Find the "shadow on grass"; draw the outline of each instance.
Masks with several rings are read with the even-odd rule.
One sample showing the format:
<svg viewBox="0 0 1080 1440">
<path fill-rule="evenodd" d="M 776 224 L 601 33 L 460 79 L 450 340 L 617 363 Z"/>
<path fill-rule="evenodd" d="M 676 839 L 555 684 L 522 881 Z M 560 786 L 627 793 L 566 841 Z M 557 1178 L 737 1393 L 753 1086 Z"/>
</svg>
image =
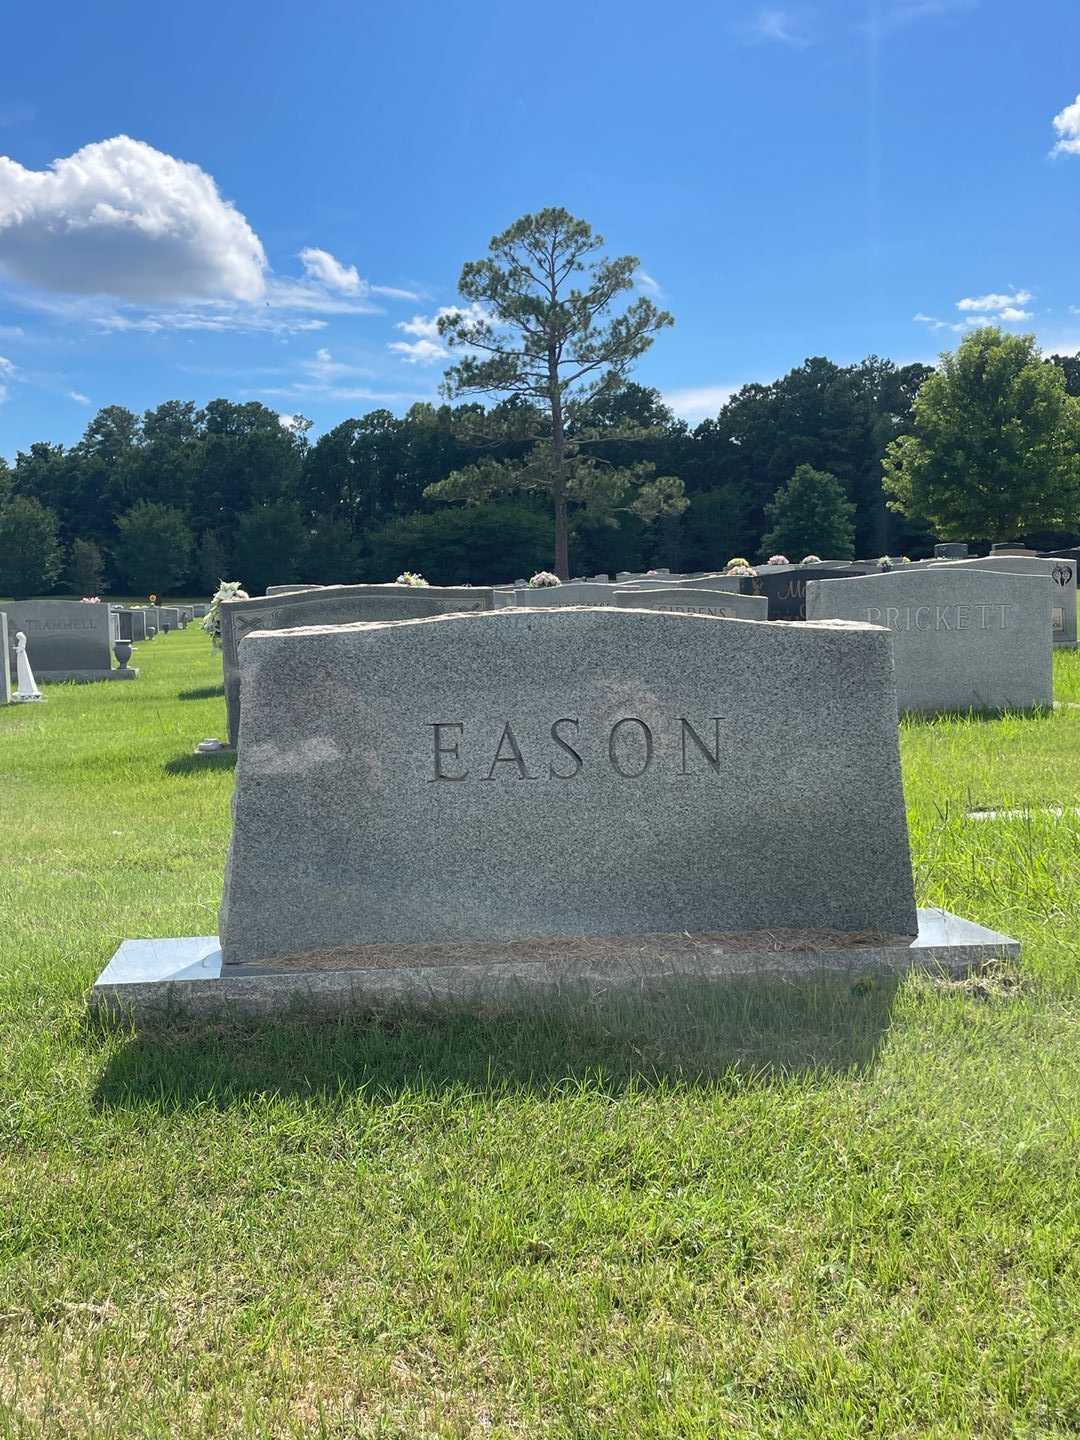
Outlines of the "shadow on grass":
<svg viewBox="0 0 1080 1440">
<path fill-rule="evenodd" d="M 177 699 L 183 701 L 193 701 L 224 697 L 224 684 L 209 686 L 178 692 Z"/>
<path fill-rule="evenodd" d="M 169 775 L 189 775 L 211 770 L 221 770 L 234 769 L 236 764 L 236 752 L 231 750 L 198 754 L 194 753 L 177 757 L 163 764 L 163 770 Z"/>
<path fill-rule="evenodd" d="M 800 1076 L 858 1073 L 872 1068 L 888 1030 L 897 977 L 856 980 L 846 976 L 792 981 L 773 979 L 708 983 L 694 980 L 621 997 L 562 996 L 557 1002 L 535 1002 L 529 1011 L 467 1013 L 459 1009 L 353 1015 L 321 1023 L 287 1018 L 245 1023 L 192 1025 L 134 1034 L 110 1059 L 94 1098 L 101 1107 L 147 1107 L 163 1111 L 209 1104 L 225 1107 L 252 1097 L 276 1095 L 339 1101 L 361 1090 L 375 1103 L 408 1092 L 439 1090 L 479 1094 L 525 1091 L 551 1096 L 572 1084 L 616 1094 L 631 1086 L 685 1085 L 726 1090 L 781 1083 Z"/>
</svg>

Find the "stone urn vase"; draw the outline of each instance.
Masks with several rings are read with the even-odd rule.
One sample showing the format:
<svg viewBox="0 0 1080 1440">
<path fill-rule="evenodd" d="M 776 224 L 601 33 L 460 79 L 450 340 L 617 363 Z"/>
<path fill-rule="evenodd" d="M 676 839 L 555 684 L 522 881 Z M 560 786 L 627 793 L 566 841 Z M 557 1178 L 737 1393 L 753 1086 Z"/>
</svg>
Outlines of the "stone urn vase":
<svg viewBox="0 0 1080 1440">
<path fill-rule="evenodd" d="M 121 671 L 126 671 L 133 652 L 132 642 L 128 640 L 116 640 L 113 645 L 114 654 L 119 664 Z"/>
</svg>

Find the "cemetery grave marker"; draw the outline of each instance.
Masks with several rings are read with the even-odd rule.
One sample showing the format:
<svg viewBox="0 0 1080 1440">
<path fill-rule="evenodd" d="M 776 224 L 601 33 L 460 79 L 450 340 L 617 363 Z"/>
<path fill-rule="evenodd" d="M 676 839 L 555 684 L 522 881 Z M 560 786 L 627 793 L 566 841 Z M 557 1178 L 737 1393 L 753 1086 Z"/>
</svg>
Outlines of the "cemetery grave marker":
<svg viewBox="0 0 1080 1440">
<path fill-rule="evenodd" d="M 1075 649 L 1078 643 L 1077 622 L 1077 597 L 1076 562 L 1064 557 L 1050 558 L 1036 556 L 1029 552 L 1022 553 L 995 552 L 992 556 L 947 562 L 939 562 L 930 568 L 938 568 L 938 564 L 947 564 L 951 567 L 968 567 L 982 571 L 1011 573 L 1029 575 L 1048 575 L 1052 582 L 1051 616 L 1054 646 Z"/>
<path fill-rule="evenodd" d="M 391 584 L 319 587 L 315 590 L 225 601 L 220 607 L 223 672 L 228 721 L 228 745 L 235 747 L 239 737 L 241 700 L 239 646 L 244 637 L 256 630 L 297 628 L 306 626 L 417 618 L 458 611 L 492 610 L 494 603 L 490 587 L 428 587 Z"/>
<path fill-rule="evenodd" d="M 910 567 L 873 576 L 812 581 L 807 586 L 807 612 L 809 620 L 850 620 L 881 625 L 891 630 L 899 710 L 928 714 L 1027 710 L 1053 706 L 1053 686 L 1049 613 L 1051 588 L 1046 577 L 976 569 L 961 561 L 934 566 Z"/>
<path fill-rule="evenodd" d="M 613 604 L 623 608 L 652 609 L 680 613 L 716 616 L 720 618 L 764 621 L 768 620 L 768 602 L 764 597 L 743 595 L 737 592 L 723 592 L 686 586 L 670 586 L 665 588 L 638 590 L 630 589 L 618 591 L 613 597 Z"/>
<path fill-rule="evenodd" d="M 26 634 L 29 660 L 38 683 L 83 682 L 134 679 L 138 673 L 135 669 L 113 669 L 113 645 L 119 638 L 119 622 L 115 611 L 105 603 L 92 604 L 60 600 L 5 601 L 8 618 L 9 646 L 13 645 L 16 631 Z M 13 677 L 16 673 L 15 651 L 9 648 L 9 667 Z"/>
<path fill-rule="evenodd" d="M 95 986 L 94 1003 L 142 1018 L 194 1013 L 262 1014 L 301 1004 L 317 1011 L 396 1000 L 530 1003 L 537 990 L 579 985 L 601 994 L 661 978 L 933 968 L 959 969 L 1018 950 L 1014 942 L 941 911 L 916 911 L 901 780 L 891 648 L 887 631 L 862 625 L 778 626 L 698 615 L 599 607 L 524 609 L 251 633 L 240 648 L 244 716 L 220 937 L 124 942 Z"/>
</svg>

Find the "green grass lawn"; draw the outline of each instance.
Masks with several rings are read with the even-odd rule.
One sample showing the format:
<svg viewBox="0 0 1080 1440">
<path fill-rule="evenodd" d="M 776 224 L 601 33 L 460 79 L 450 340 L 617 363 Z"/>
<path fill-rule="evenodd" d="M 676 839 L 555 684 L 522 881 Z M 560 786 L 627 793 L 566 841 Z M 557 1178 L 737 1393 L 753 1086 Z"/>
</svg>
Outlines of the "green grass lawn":
<svg viewBox="0 0 1080 1440">
<path fill-rule="evenodd" d="M 47 687 L 48 704 L 0 709 L 0 1437 L 574 1437 L 1060 1437 L 1080 1431 L 1080 818 L 968 821 L 970 806 L 1080 805 L 1080 707 L 1039 719 L 905 723 L 902 741 L 919 896 L 1022 938 L 1023 964 L 977 982 L 729 987 L 671 995 L 640 1011 L 582 1009 L 518 1020 L 486 1016 L 191 1030 L 155 1038 L 101 1031 L 85 1022 L 86 990 L 123 937 L 214 933 L 229 824 L 230 763 L 190 755 L 195 741 L 224 731 L 219 661 L 194 627 L 137 648 L 135 684 Z M 1080 653 L 1057 657 L 1059 697 L 1080 701 Z"/>
</svg>

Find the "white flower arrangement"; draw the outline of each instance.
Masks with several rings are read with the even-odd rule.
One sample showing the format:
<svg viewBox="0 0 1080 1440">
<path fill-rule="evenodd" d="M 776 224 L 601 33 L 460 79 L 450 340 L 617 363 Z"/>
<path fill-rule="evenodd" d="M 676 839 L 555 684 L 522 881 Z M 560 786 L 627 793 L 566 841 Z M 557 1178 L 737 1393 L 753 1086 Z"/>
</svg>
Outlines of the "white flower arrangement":
<svg viewBox="0 0 1080 1440">
<path fill-rule="evenodd" d="M 528 583 L 529 588 L 546 588 L 558 586 L 562 583 L 558 576 L 552 572 L 546 571 L 538 571 L 530 579 Z"/>
<path fill-rule="evenodd" d="M 785 555 L 778 554 L 770 556 L 767 562 L 770 566 L 785 566 L 791 563 Z"/>
<path fill-rule="evenodd" d="M 201 622 L 201 627 L 210 637 L 214 649 L 221 649 L 221 632 L 220 609 L 222 601 L 251 598 L 241 586 L 240 582 L 219 580 L 219 587 L 212 598 L 206 615 Z"/>
<path fill-rule="evenodd" d="M 821 557 L 815 554 L 809 554 L 811 555 L 804 556 L 801 562 L 804 565 L 821 563 Z"/>
<path fill-rule="evenodd" d="M 406 570 L 398 576 L 395 583 L 402 585 L 417 587 L 425 587 L 429 586 L 429 582 L 419 573 Z"/>
</svg>

